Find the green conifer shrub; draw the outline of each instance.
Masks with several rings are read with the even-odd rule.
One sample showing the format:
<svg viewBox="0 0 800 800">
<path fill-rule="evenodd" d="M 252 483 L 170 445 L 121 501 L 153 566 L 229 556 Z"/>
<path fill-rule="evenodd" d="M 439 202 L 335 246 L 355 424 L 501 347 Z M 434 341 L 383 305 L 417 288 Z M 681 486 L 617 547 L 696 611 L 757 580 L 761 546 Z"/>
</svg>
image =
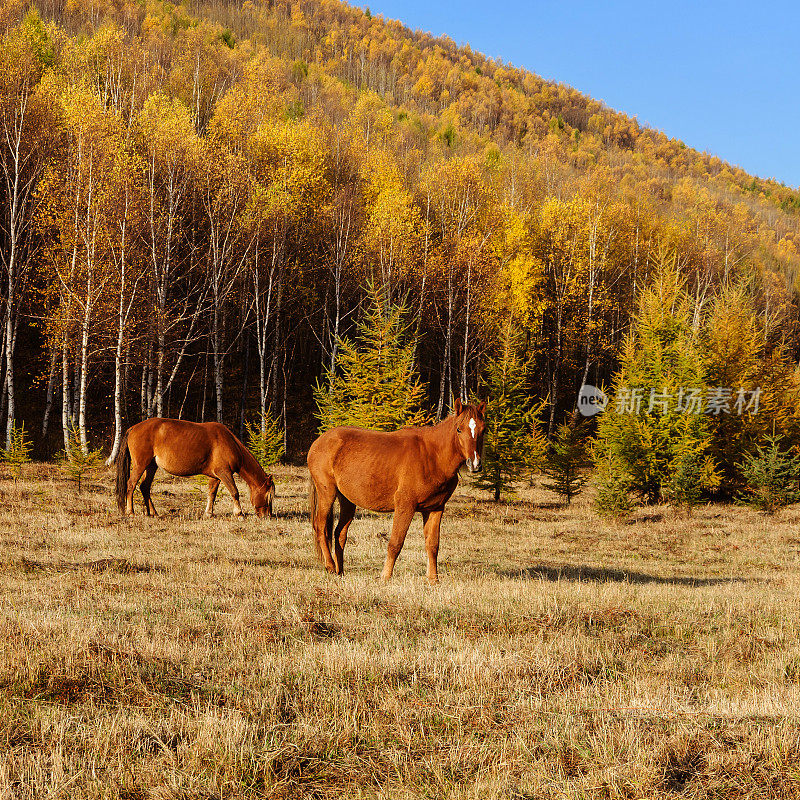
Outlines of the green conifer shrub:
<svg viewBox="0 0 800 800">
<path fill-rule="evenodd" d="M 710 489 L 716 488 L 719 483 L 718 473 L 714 470 L 712 461 L 707 454 L 708 444 L 705 440 L 695 438 L 691 435 L 679 436 L 674 445 L 672 468 L 662 488 L 663 498 L 668 502 L 689 512 L 703 501 L 705 493 Z M 692 424 L 688 417 L 681 421 L 688 426 Z"/>
<path fill-rule="evenodd" d="M 586 422 L 580 419 L 574 414 L 556 428 L 545 459 L 544 473 L 552 482 L 543 484 L 543 488 L 553 491 L 562 497 L 565 504 L 569 505 L 573 497 L 580 493 L 588 478 L 585 472 L 590 463 L 587 451 L 587 437 Z"/>
<path fill-rule="evenodd" d="M 697 492 L 706 493 L 718 485 L 718 477 L 710 451 L 712 440 L 704 404 L 706 395 L 698 336 L 691 323 L 691 305 L 678 272 L 674 257 L 661 252 L 651 286 L 642 292 L 632 328 L 623 345 L 620 371 L 615 375 L 611 392 L 612 400 L 598 423 L 598 435 L 594 453 L 595 463 L 613 471 L 635 493 L 651 504 L 672 499 L 684 505 Z"/>
<path fill-rule="evenodd" d="M 537 428 L 536 418 L 543 404 L 535 404 L 529 395 L 527 384 L 528 365 L 519 355 L 521 347 L 520 334 L 509 319 L 503 329 L 500 353 L 488 362 L 483 387 L 490 401 L 484 434 L 483 471 L 475 482 L 477 486 L 492 491 L 495 502 L 500 499 L 501 493 L 509 491 L 513 482 L 523 478 L 539 465 L 546 445 L 546 440 Z"/>
<path fill-rule="evenodd" d="M 349 425 L 380 430 L 394 430 L 405 426 L 425 424 L 429 418 L 422 408 L 426 390 L 418 378 L 415 358 L 417 341 L 405 319 L 408 312 L 404 303 L 390 303 L 383 289 L 370 284 L 367 291 L 367 307 L 357 327 L 358 331 L 355 342 L 344 336 L 339 339 L 339 353 L 336 375 L 328 371 L 314 389 L 320 433 L 336 426 Z"/>
<path fill-rule="evenodd" d="M 740 497 L 742 501 L 760 510 L 770 514 L 787 505 L 800 501 L 800 455 L 791 452 L 786 446 L 786 442 L 783 437 L 775 435 L 765 436 L 764 445 L 758 445 L 753 453 L 746 454 L 740 468 L 745 481 L 745 487 Z"/>
<path fill-rule="evenodd" d="M 268 409 L 264 415 L 259 415 L 260 419 L 256 423 L 246 422 L 248 448 L 263 469 L 267 471 L 283 457 L 285 451 L 284 444 L 284 433 L 278 420 L 272 416 L 271 409 Z"/>
<path fill-rule="evenodd" d="M 13 422 L 10 443 L 8 447 L 0 451 L 0 460 L 11 467 L 13 478 L 15 483 L 21 478 L 23 466 L 31 461 L 30 454 L 32 446 L 26 436 L 23 422 L 18 426 Z"/>
<path fill-rule="evenodd" d="M 629 483 L 623 472 L 612 464 L 597 465 L 595 478 L 596 494 L 594 500 L 594 508 L 600 516 L 612 519 L 621 519 L 627 516 L 633 509 Z"/>
<path fill-rule="evenodd" d="M 69 479 L 76 483 L 77 493 L 80 494 L 85 476 L 99 468 L 103 465 L 103 456 L 101 450 L 84 449 L 81 444 L 79 430 L 74 426 L 69 432 L 67 448 L 61 453 L 59 460 Z"/>
</svg>

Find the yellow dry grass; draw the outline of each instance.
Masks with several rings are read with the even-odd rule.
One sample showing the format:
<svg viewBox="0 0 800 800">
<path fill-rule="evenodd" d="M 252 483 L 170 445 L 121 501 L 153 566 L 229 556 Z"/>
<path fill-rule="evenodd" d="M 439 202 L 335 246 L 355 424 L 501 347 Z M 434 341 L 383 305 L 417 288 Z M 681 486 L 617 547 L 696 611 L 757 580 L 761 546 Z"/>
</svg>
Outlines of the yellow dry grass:
<svg viewBox="0 0 800 800">
<path fill-rule="evenodd" d="M 203 501 L 191 482 L 158 476 L 153 497 L 162 517 L 120 519 L 111 496 L 111 474 L 104 474 L 79 498 L 53 467 L 35 464 L 17 486 L 4 479 L 0 496 L 0 798 L 354 798 L 755 798 L 800 796 L 800 539 L 797 508 L 771 519 L 738 507 L 706 507 L 687 518 L 663 507 L 642 510 L 627 524 L 602 523 L 590 510 L 588 495 L 563 510 L 542 490 L 525 490 L 514 503 L 494 506 L 468 487 L 460 489 L 445 514 L 440 561 L 442 585 L 427 586 L 420 522 L 415 520 L 391 584 L 378 582 L 390 517 L 363 514 L 352 525 L 344 579 L 326 576 L 314 559 L 305 507 L 305 471 L 279 470 L 276 521 L 231 520 L 229 497 L 220 497 L 216 520 L 202 520 Z"/>
</svg>

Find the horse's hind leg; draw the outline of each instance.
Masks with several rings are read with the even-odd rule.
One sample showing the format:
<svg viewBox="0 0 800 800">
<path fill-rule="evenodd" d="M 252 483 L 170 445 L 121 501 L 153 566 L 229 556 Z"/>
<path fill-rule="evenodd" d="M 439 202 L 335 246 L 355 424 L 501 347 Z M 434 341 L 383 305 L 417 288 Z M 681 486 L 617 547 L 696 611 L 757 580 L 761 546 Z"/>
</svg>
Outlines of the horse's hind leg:
<svg viewBox="0 0 800 800">
<path fill-rule="evenodd" d="M 156 473 L 158 468 L 154 460 L 145 468 L 145 476 L 141 484 L 140 488 L 144 502 L 145 512 L 147 516 L 158 516 L 156 510 L 151 498 L 151 494 L 150 490 Z"/>
<path fill-rule="evenodd" d="M 356 506 L 340 494 L 338 496 L 340 508 L 339 519 L 333 536 L 334 546 L 334 554 L 337 574 L 343 574 L 343 555 L 346 542 L 348 529 L 355 515 Z"/>
<path fill-rule="evenodd" d="M 213 511 L 217 493 L 220 483 L 220 479 L 213 477 L 209 477 L 208 488 L 208 496 L 206 509 L 204 513 L 204 518 L 209 518 L 213 516 Z"/>
<path fill-rule="evenodd" d="M 313 489 L 316 498 L 313 502 L 313 517 L 312 522 L 317 548 L 327 572 L 332 573 L 338 573 L 337 565 L 334 561 L 331 552 L 330 546 L 333 524 L 333 506 L 336 496 L 336 489 L 317 484 L 312 475 Z"/>
<path fill-rule="evenodd" d="M 133 498 L 136 487 L 146 467 L 141 465 L 141 463 L 132 459 L 126 494 L 126 515 L 133 517 L 134 513 Z"/>
</svg>

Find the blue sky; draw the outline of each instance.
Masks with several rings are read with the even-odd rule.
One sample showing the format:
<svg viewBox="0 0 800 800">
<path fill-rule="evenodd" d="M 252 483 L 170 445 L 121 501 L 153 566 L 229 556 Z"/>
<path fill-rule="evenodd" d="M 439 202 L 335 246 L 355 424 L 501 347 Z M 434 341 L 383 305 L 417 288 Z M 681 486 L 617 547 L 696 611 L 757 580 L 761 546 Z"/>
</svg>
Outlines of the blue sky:
<svg viewBox="0 0 800 800">
<path fill-rule="evenodd" d="M 473 49 L 571 86 L 701 151 L 706 150 L 761 177 L 773 177 L 791 186 L 800 187 L 800 2 L 782 0 L 755 2 L 705 0 L 658 3 L 646 0 L 573 0 L 569 3 L 552 0 L 440 3 L 417 0 L 373 0 L 369 4 L 372 13 L 399 20 L 411 28 L 449 36 L 458 44 L 469 43 Z"/>
</svg>

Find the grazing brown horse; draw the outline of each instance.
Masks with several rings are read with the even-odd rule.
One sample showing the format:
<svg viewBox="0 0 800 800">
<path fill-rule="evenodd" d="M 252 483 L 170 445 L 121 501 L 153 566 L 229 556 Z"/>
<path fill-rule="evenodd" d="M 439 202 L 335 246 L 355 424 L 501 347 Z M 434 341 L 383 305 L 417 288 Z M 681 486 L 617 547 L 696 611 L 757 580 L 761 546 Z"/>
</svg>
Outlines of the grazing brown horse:
<svg viewBox="0 0 800 800">
<path fill-rule="evenodd" d="M 471 471 L 480 471 L 483 439 L 485 402 L 478 406 L 465 405 L 456 399 L 453 415 L 434 426 L 405 428 L 394 432 L 381 432 L 352 427 L 340 427 L 329 430 L 316 439 L 309 451 L 307 461 L 310 472 L 309 501 L 317 551 L 328 572 L 343 574 L 343 555 L 348 529 L 358 506 L 381 512 L 394 512 L 393 525 L 382 575 L 383 580 L 390 579 L 413 516 L 418 510 L 422 514 L 428 562 L 427 579 L 433 584 L 438 582 L 437 562 L 440 524 L 445 504 L 458 484 L 458 470 L 465 461 Z M 333 532 L 333 503 L 338 498 L 340 508 L 339 520 Z"/>
<path fill-rule="evenodd" d="M 158 467 L 173 475 L 180 476 L 205 475 L 209 477 L 206 517 L 212 516 L 215 499 L 221 481 L 234 501 L 234 516 L 243 516 L 238 493 L 232 474 L 238 473 L 249 485 L 251 502 L 258 517 L 272 516 L 272 505 L 275 489 L 272 477 L 265 472 L 250 452 L 226 426 L 216 422 L 198 423 L 173 419 L 151 418 L 133 426 L 126 432 L 116 461 L 117 467 L 116 494 L 120 511 L 133 516 L 133 495 L 140 477 L 145 474 L 140 487 L 147 516 L 157 514 L 150 495 L 151 485 Z"/>
</svg>

